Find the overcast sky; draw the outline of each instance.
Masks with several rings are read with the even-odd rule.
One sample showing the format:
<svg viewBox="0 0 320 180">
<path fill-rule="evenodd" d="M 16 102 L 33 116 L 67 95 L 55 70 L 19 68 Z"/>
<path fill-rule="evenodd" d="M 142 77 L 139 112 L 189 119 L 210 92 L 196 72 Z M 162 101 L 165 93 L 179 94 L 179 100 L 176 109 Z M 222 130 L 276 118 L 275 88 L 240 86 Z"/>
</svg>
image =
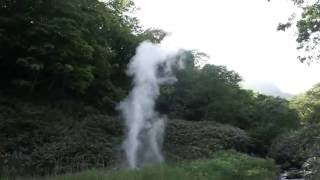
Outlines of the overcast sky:
<svg viewBox="0 0 320 180">
<path fill-rule="evenodd" d="M 274 0 L 270 2 L 266 0 L 156 0 L 135 0 L 136 4 L 140 9 L 136 14 L 145 28 L 151 27 L 160 28 L 171 33 L 171 36 L 164 41 L 166 45 L 180 48 L 193 49 L 197 49 L 210 55 L 209 63 L 220 65 L 225 65 L 230 69 L 237 71 L 247 82 L 262 81 L 271 82 L 280 88 L 282 91 L 294 94 L 302 92 L 310 88 L 314 84 L 320 81 L 320 63 L 314 64 L 310 66 L 300 63 L 297 59 L 296 44 L 293 30 L 286 32 L 280 32 L 276 31 L 277 24 L 286 20 L 295 9 L 290 0 Z"/>
</svg>

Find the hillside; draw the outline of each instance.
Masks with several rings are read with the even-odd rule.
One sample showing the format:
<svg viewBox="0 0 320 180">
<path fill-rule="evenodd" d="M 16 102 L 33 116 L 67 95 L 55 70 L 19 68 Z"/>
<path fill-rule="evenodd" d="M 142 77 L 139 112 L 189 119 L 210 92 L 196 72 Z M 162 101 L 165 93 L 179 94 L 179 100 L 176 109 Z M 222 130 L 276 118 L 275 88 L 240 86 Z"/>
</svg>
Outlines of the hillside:
<svg viewBox="0 0 320 180">
<path fill-rule="evenodd" d="M 200 64 L 207 58 L 206 54 L 196 50 L 182 49 L 171 49 L 163 46 L 161 42 L 169 33 L 159 29 L 142 29 L 138 19 L 130 14 L 136 8 L 131 0 L 112 0 L 103 2 L 98 0 L 79 0 L 57 1 L 53 0 L 15 1 L 0 1 L 0 179 L 46 179 L 50 180 L 95 179 L 133 179 L 137 180 L 150 179 L 213 179 L 230 180 L 235 179 L 256 180 L 273 179 L 282 172 L 295 168 L 297 172 L 312 180 L 319 178 L 319 125 L 320 91 L 319 84 L 301 95 L 288 99 L 291 95 L 281 92 L 275 85 L 262 83 L 254 86 L 259 92 L 242 88 L 243 79 L 240 74 L 224 66 L 211 64 Z"/>
</svg>

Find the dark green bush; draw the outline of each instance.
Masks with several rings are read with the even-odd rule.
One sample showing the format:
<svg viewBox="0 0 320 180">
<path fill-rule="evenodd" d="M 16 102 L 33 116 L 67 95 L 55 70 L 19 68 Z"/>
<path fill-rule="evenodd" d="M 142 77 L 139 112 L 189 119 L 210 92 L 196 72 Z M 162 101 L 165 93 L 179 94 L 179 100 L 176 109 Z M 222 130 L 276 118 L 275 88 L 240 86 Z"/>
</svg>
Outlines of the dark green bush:
<svg viewBox="0 0 320 180">
<path fill-rule="evenodd" d="M 196 122 L 181 120 L 173 119 L 175 120 L 169 120 L 166 131 L 166 135 L 165 142 L 164 146 L 166 154 L 171 158 L 175 160 L 189 160 L 193 159 L 206 158 L 211 156 L 213 152 L 221 150 L 230 149 L 234 149 L 240 151 L 247 151 L 247 149 L 250 144 L 250 139 L 248 135 L 242 130 L 238 128 L 227 125 L 222 125 L 214 122 L 210 122 L 206 121 Z"/>
<path fill-rule="evenodd" d="M 98 170 L 90 170 L 79 173 L 50 177 L 32 178 L 32 180 L 104 180 L 102 179 L 111 180 L 214 180 L 271 180 L 276 178 L 276 170 L 274 162 L 269 159 L 262 159 L 253 157 L 233 151 L 229 151 L 227 152 L 221 152 L 215 153 L 211 159 L 203 160 L 199 160 L 194 162 L 177 164 L 178 165 L 165 165 L 146 167 L 141 169 L 129 170 L 116 170 L 112 171 Z M 28 180 L 24 178 L 19 178 L 16 180 Z"/>
<path fill-rule="evenodd" d="M 198 161 L 192 162 L 189 166 L 185 166 L 184 168 L 188 174 L 192 175 L 196 179 L 201 179 L 208 180 L 210 179 L 225 180 L 270 180 L 276 178 L 276 169 L 275 165 L 273 161 L 269 159 L 262 159 L 248 156 L 248 155 L 233 151 L 221 151 L 213 154 L 213 160 L 202 161 Z"/>
<path fill-rule="evenodd" d="M 0 173 L 19 175 L 50 174 L 58 174 L 68 172 L 74 172 L 90 168 L 109 167 L 120 161 L 119 156 L 121 152 L 121 145 L 123 138 L 123 127 L 120 119 L 103 114 L 93 107 L 72 101 L 56 102 L 49 104 L 38 104 L 12 98 L 0 98 Z M 206 121 L 194 122 L 174 119 L 169 121 L 167 126 L 164 147 L 166 158 L 173 161 L 188 160 L 211 157 L 213 152 L 226 149 L 233 149 L 246 152 L 251 140 L 244 131 L 234 127 Z"/>
<path fill-rule="evenodd" d="M 118 155 L 118 151 L 117 147 L 121 142 L 122 133 L 120 123 L 117 123 L 118 119 L 113 118 L 103 115 L 95 115 L 86 117 L 80 122 L 69 129 L 63 132 L 63 136 L 56 141 L 43 145 L 33 152 L 31 156 L 34 162 L 31 166 L 40 169 L 44 169 L 43 174 L 48 172 L 53 173 L 61 173 L 72 172 L 90 168 L 107 167 L 114 165 L 117 160 Z"/>
<path fill-rule="evenodd" d="M 299 167 L 308 159 L 314 157 L 320 157 L 320 125 L 314 125 L 306 127 L 299 130 L 284 134 L 277 138 L 273 143 L 270 149 L 269 155 L 277 161 L 277 163 L 281 164 L 285 166 L 295 166 Z"/>
<path fill-rule="evenodd" d="M 100 113 L 92 107 L 77 105 L 70 105 L 73 104 L 64 102 L 56 106 L 38 105 L 12 99 L 7 99 L 1 98 L 0 103 L 0 172 L 14 175 L 23 174 L 54 174 L 68 172 L 73 172 L 89 168 L 107 167 L 112 165 L 117 161 L 119 144 L 121 144 L 122 136 L 122 127 L 119 119 L 108 116 Z M 72 106 L 68 108 L 63 108 L 67 104 Z"/>
</svg>

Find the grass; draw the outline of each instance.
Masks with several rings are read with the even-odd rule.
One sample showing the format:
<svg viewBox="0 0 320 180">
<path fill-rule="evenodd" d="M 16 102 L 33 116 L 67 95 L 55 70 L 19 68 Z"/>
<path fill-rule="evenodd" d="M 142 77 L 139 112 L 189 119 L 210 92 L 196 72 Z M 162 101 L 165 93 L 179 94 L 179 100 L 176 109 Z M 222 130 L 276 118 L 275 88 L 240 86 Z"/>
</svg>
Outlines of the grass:
<svg viewBox="0 0 320 180">
<path fill-rule="evenodd" d="M 207 160 L 200 160 L 189 163 L 182 164 L 174 166 L 164 165 L 148 167 L 138 170 L 105 171 L 103 170 L 90 170 L 75 174 L 69 174 L 51 177 L 31 178 L 17 178 L 14 180 L 181 180 L 253 180 L 273 180 L 276 175 L 276 169 L 273 160 L 256 158 L 243 154 L 232 151 L 222 152 L 216 153 L 213 159 Z M 1 177 L 0 180 L 9 180 L 10 178 Z"/>
</svg>

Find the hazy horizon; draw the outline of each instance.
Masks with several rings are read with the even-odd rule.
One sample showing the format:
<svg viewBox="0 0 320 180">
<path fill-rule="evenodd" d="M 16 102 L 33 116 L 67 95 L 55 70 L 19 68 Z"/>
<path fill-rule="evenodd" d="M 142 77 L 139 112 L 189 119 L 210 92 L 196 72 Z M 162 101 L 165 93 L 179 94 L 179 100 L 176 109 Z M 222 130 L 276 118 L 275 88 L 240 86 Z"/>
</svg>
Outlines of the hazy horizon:
<svg viewBox="0 0 320 180">
<path fill-rule="evenodd" d="M 278 87 L 283 92 L 293 94 L 298 94 L 310 88 L 315 84 L 320 81 L 320 63 L 314 63 L 310 65 L 300 63 L 297 58 L 297 54 L 295 38 L 295 29 L 293 28 L 286 32 L 278 32 L 276 29 L 279 22 L 285 22 L 287 19 L 296 9 L 289 0 L 281 0 L 268 2 L 267 0 L 251 0 L 241 1 L 231 0 L 221 1 L 199 0 L 136 0 L 136 5 L 139 9 L 136 13 L 144 28 L 159 28 L 172 34 L 162 43 L 173 47 L 189 49 L 197 49 L 208 54 L 212 58 L 207 62 L 218 65 L 225 65 L 229 69 L 237 71 L 244 79 L 245 83 L 260 82 L 266 82 L 271 83 Z"/>
</svg>

